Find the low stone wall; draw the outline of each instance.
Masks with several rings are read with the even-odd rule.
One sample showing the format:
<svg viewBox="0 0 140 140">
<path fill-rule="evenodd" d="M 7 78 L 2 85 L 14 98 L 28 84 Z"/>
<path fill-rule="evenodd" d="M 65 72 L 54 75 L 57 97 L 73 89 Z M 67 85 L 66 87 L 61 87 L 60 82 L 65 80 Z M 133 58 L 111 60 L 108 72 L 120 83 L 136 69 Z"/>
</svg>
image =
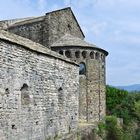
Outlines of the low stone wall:
<svg viewBox="0 0 140 140">
<path fill-rule="evenodd" d="M 33 43 L 30 40 L 29 44 L 27 39 L 23 42 L 28 44 L 26 47 L 22 44 L 13 42 L 4 38 L 4 37 L 9 38 L 15 37 L 15 40 L 19 40 L 17 36 L 10 34 L 9 33 L 5 35 L 0 32 L 0 140 L 44 140 L 61 135 L 68 133 L 77 129 L 78 115 L 79 77 L 79 69 L 77 65 L 66 60 L 58 57 L 53 55 L 47 50 L 43 54 L 36 50 L 32 50 L 27 46 L 38 46 Z"/>
</svg>

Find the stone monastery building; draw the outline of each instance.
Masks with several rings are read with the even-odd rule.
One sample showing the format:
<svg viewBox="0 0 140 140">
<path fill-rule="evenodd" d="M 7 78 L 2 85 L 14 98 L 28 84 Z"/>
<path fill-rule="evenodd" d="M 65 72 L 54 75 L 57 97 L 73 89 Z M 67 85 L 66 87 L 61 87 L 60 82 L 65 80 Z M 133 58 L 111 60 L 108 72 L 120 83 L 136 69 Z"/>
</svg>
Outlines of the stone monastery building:
<svg viewBox="0 0 140 140">
<path fill-rule="evenodd" d="M 105 59 L 108 54 L 108 52 L 92 44 L 88 43 L 84 40 L 85 36 L 74 15 L 70 7 L 48 13 L 44 16 L 34 18 L 30 18 L 10 20 L 0 21 L 0 140 L 46 140 L 54 137 L 57 135 L 64 135 L 77 129 L 79 122 L 88 122 L 86 123 L 98 122 L 104 118 L 106 109 L 105 104 Z"/>
</svg>

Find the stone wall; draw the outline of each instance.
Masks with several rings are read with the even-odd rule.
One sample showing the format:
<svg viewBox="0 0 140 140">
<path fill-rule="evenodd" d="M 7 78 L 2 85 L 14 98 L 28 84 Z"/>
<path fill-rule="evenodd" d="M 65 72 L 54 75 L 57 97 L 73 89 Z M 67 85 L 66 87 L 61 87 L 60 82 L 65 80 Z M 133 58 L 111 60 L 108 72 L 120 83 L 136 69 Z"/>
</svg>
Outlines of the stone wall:
<svg viewBox="0 0 140 140">
<path fill-rule="evenodd" d="M 12 32 L 13 33 L 29 39 L 33 41 L 38 43 L 43 44 L 43 33 L 44 25 L 43 27 L 44 23 L 43 25 L 43 19 L 38 21 L 32 22 L 30 24 L 30 21 L 26 22 L 22 24 L 21 24 L 22 22 L 17 25 L 15 25 L 11 27 L 9 27 L 8 31 Z M 48 36 L 45 37 L 48 38 Z M 48 29 L 48 26 L 47 27 Z"/>
<path fill-rule="evenodd" d="M 85 73 L 81 75 L 79 75 L 80 94 L 79 97 L 79 120 L 83 122 L 84 121 L 93 122 L 97 122 L 101 120 L 105 117 L 106 111 L 106 102 L 105 87 L 106 83 L 105 76 L 105 60 L 106 54 L 102 51 L 97 48 L 87 47 L 74 47 L 67 46 L 69 47 L 54 47 L 53 50 L 64 55 L 65 56 L 78 63 L 78 64 L 82 64 L 81 63 L 85 65 Z"/>
<path fill-rule="evenodd" d="M 68 133 L 69 131 L 73 131 L 77 128 L 78 116 L 78 103 L 79 89 L 78 85 L 79 81 L 78 71 L 79 69 L 77 65 L 71 63 L 65 59 L 61 59 L 57 56 L 51 55 L 51 51 L 48 50 L 44 51 L 44 54 L 36 50 L 32 51 L 28 46 L 29 45 L 34 46 L 35 49 L 35 44 L 28 40 L 23 39 L 28 45 L 26 46 L 17 42 L 22 39 L 18 37 L 18 36 L 7 34 L 5 38 L 2 38 L 6 35 L 0 34 L 0 98 L 0 140 L 45 140 L 59 135 Z M 9 41 L 14 37 L 17 43 Z M 12 38 L 6 40 L 9 36 Z"/>
<path fill-rule="evenodd" d="M 54 12 L 48 13 L 45 18 L 45 25 L 48 25 L 48 27 L 46 26 L 44 26 L 44 42 L 43 45 L 48 44 L 48 46 L 52 46 L 50 45 L 52 44 L 58 40 L 63 36 L 66 34 L 70 34 L 76 37 L 82 38 L 83 40 L 84 36 L 83 33 L 77 21 L 70 8 L 66 8 L 66 9 Z M 47 35 L 48 37 L 49 38 L 45 38 Z"/>
<path fill-rule="evenodd" d="M 83 39 L 84 37 L 84 35 L 77 21 L 70 8 L 65 8 L 67 9 L 64 9 L 48 13 L 44 16 L 21 22 L 14 25 L 8 28 L 8 32 L 9 31 L 16 34 L 26 38 L 30 39 L 47 47 L 50 47 L 50 45 L 58 40 L 63 36 L 66 34 L 70 34 L 72 35 Z"/>
</svg>

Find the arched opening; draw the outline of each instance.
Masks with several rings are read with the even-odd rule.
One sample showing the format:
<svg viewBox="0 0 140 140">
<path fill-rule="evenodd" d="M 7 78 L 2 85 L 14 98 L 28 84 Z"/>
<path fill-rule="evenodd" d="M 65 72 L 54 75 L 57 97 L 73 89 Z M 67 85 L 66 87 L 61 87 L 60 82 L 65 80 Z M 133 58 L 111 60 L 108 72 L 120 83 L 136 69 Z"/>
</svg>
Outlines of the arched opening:
<svg viewBox="0 0 140 140">
<path fill-rule="evenodd" d="M 76 51 L 75 54 L 76 58 L 80 58 L 80 51 Z"/>
<path fill-rule="evenodd" d="M 95 57 L 96 60 L 100 59 L 99 58 L 99 54 L 100 53 L 96 52 Z"/>
<path fill-rule="evenodd" d="M 90 58 L 93 59 L 94 59 L 94 52 L 92 52 L 94 51 L 90 52 Z"/>
<path fill-rule="evenodd" d="M 21 90 L 21 104 L 24 105 L 28 105 L 30 103 L 30 99 L 28 85 L 27 84 L 23 84 L 23 87 L 22 85 L 20 92 Z"/>
<path fill-rule="evenodd" d="M 71 52 L 70 51 L 66 51 L 65 54 L 66 57 L 71 58 Z"/>
<path fill-rule="evenodd" d="M 87 57 L 87 53 L 88 52 L 84 51 L 82 53 L 83 58 L 86 58 Z"/>
<path fill-rule="evenodd" d="M 82 62 L 78 65 L 80 66 L 79 71 L 79 75 L 85 75 L 86 73 L 86 67 L 85 63 Z"/>
<path fill-rule="evenodd" d="M 60 49 L 59 54 L 63 55 L 63 51 L 61 50 Z"/>
</svg>

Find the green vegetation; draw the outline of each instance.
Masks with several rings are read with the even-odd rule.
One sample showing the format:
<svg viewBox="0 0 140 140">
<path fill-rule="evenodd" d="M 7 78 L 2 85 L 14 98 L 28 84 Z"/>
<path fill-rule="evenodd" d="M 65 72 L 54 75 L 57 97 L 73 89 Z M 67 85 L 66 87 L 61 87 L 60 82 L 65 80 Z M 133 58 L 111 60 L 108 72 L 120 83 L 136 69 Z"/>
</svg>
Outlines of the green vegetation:
<svg viewBox="0 0 140 140">
<path fill-rule="evenodd" d="M 98 128 L 99 128 L 98 133 L 104 140 L 140 140 L 140 93 L 134 92 L 136 93 L 129 93 L 126 91 L 114 88 L 115 87 L 107 86 L 106 91 L 106 96 L 107 114 L 108 115 L 106 118 L 104 124 L 103 122 L 99 123 Z M 116 119 L 118 118 L 122 118 L 123 120 L 123 124 L 119 123 L 120 122 Z"/>
<path fill-rule="evenodd" d="M 124 129 L 123 126 L 121 126 L 118 124 L 117 117 L 113 116 L 108 116 L 105 118 L 105 122 L 103 122 L 99 123 L 98 128 L 99 128 L 98 133 L 99 136 L 104 140 L 137 140 L 133 135 L 133 133 L 131 133 L 127 130 Z"/>
<path fill-rule="evenodd" d="M 119 118 L 123 118 L 124 122 L 124 124 L 127 124 L 133 121 L 135 121 L 139 122 L 140 120 L 140 93 L 129 93 L 126 91 L 117 89 L 113 87 L 107 86 L 106 95 L 107 114 L 108 115 L 113 115 Z"/>
<path fill-rule="evenodd" d="M 120 106 L 120 105 L 125 98 L 127 97 L 128 93 L 128 92 L 123 90 L 117 89 L 113 87 L 107 85 L 106 88 L 106 97 L 107 101 L 106 99 L 107 109 L 107 113 L 110 114 L 112 113 L 113 109 L 119 106 Z"/>
</svg>

